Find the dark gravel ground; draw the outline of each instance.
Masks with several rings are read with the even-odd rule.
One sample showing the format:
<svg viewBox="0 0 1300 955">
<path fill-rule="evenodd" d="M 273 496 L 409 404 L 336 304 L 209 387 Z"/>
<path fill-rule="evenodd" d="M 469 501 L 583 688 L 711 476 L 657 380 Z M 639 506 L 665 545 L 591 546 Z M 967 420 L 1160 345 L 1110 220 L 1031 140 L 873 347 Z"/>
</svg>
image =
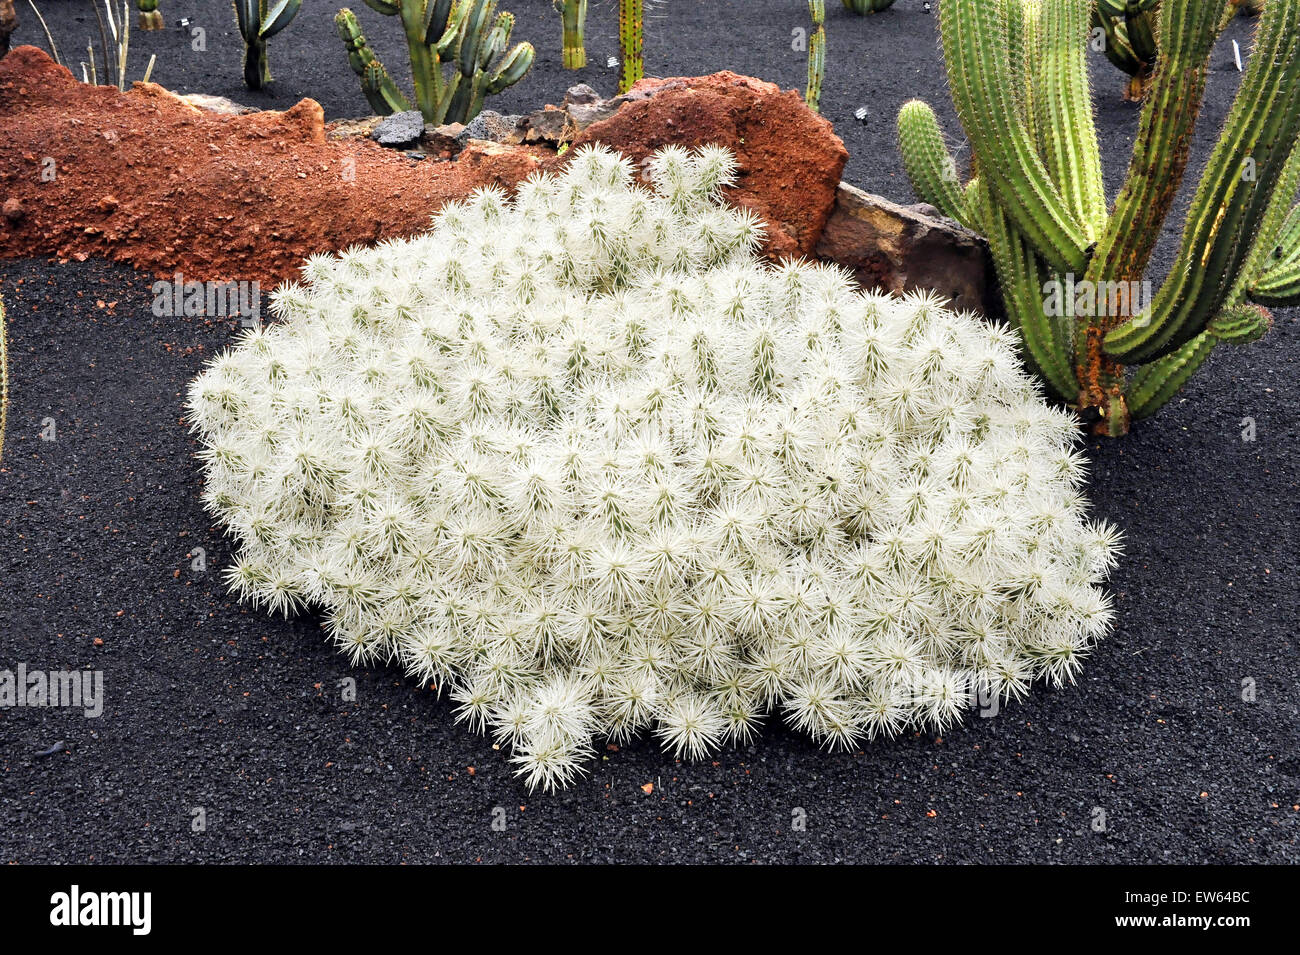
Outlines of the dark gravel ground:
<svg viewBox="0 0 1300 955">
<path fill-rule="evenodd" d="M 12 395 L 0 503 L 0 667 L 103 670 L 106 705 L 101 719 L 50 709 L 0 710 L 0 862 L 758 861 L 763 862 L 1294 862 L 1300 860 L 1300 744 L 1296 737 L 1300 607 L 1293 576 L 1297 544 L 1300 354 L 1294 311 L 1265 342 L 1241 351 L 1222 349 L 1176 403 L 1125 441 L 1093 446 L 1095 508 L 1127 532 L 1127 555 L 1113 580 L 1119 623 L 1071 689 L 1038 688 L 1030 700 L 936 738 L 923 734 L 830 755 L 777 723 L 753 747 L 723 750 L 711 764 L 678 764 L 645 740 L 606 754 L 588 777 L 560 795 L 528 795 L 488 741 L 453 725 L 450 705 L 412 687 L 396 669 L 354 670 L 326 644 L 314 618 L 278 621 L 235 605 L 217 579 L 230 550 L 199 505 L 193 443 L 179 420 L 186 381 L 234 335 L 234 323 L 152 316 L 150 278 L 103 262 L 59 265 L 32 260 L 0 262 L 0 284 L 9 306 Z M 830 48 L 824 110 L 850 148 L 849 181 L 900 199 L 909 196 L 892 143 L 893 112 L 910 95 L 930 99 L 955 137 L 932 18 L 917 0 L 901 0 L 892 12 L 863 22 L 828 2 Z M 164 1 L 168 31 L 134 36 L 136 70 L 156 50 L 155 79 L 179 91 L 207 91 L 270 107 L 313 95 L 332 118 L 366 111 L 320 4 L 273 41 L 274 97 L 250 96 L 238 87 L 240 49 L 227 3 Z M 657 5 L 648 31 L 647 72 L 673 76 L 731 68 L 801 87 L 804 58 L 790 50 L 791 30 L 805 25 L 801 1 L 675 0 Z M 558 69 L 559 23 L 547 0 L 513 0 L 521 37 L 540 48 L 534 75 L 493 104 L 508 111 L 531 108 L 579 79 L 613 92 L 614 2 L 593 2 L 588 47 L 594 67 L 577 76 Z M 1099 60 L 1094 75 L 1109 182 L 1122 176 L 1137 112 L 1119 102 L 1120 76 Z M 1236 82 L 1230 43 L 1219 48 L 1194 172 L 1203 161 Z M 69 0 L 45 0 L 42 8 L 66 51 L 83 41 L 85 7 Z M 357 10 L 395 73 L 405 73 L 392 23 L 364 7 Z M 193 53 L 175 24 L 182 15 L 207 29 L 207 53 Z M 191 571 L 193 548 L 206 550 L 207 572 Z M 340 698 L 344 679 L 356 679 L 355 703 Z M 1255 421 L 1255 441 L 1242 440 L 1245 418 Z M 35 38 L 29 14 L 16 40 Z M 207 831 L 193 832 L 196 810 L 203 809 Z M 58 440 L 40 439 L 51 418 Z"/>
</svg>

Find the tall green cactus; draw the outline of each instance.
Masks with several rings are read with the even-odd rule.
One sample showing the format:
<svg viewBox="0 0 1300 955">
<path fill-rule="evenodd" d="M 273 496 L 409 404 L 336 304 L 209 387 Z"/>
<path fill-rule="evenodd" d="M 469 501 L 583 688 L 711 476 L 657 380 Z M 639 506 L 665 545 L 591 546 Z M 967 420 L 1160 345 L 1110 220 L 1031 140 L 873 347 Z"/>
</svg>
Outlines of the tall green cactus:
<svg viewBox="0 0 1300 955">
<path fill-rule="evenodd" d="M 619 95 L 625 93 L 644 75 L 643 50 L 644 36 L 643 0 L 619 0 L 619 30 L 622 61 L 622 67 L 618 91 Z"/>
<path fill-rule="evenodd" d="M 892 6 L 895 0 L 843 0 L 844 6 L 849 10 L 859 15 L 865 15 L 882 11 Z"/>
<path fill-rule="evenodd" d="M 825 74 L 825 61 L 826 41 L 824 0 L 808 0 L 809 10 L 815 29 L 808 41 L 808 72 L 805 98 L 808 106 L 815 112 L 819 112 L 821 92 Z"/>
<path fill-rule="evenodd" d="M 1103 52 L 1112 63 L 1131 77 L 1125 92 L 1125 99 L 1137 102 L 1143 99 L 1152 77 L 1157 56 L 1156 28 L 1159 16 L 1159 0 L 1096 0 L 1092 15 L 1094 34 L 1100 30 Z"/>
<path fill-rule="evenodd" d="M 563 66 L 567 69 L 583 69 L 587 63 L 584 35 L 587 12 L 587 0 L 553 0 L 561 13 L 563 29 L 563 44 L 562 48 Z"/>
<path fill-rule="evenodd" d="M 508 12 L 495 13 L 497 0 L 364 0 L 368 6 L 382 14 L 401 17 L 409 49 L 417 108 L 430 123 L 466 123 L 480 113 L 486 96 L 493 95 L 518 82 L 530 70 L 536 53 L 530 43 L 521 43 L 506 51 L 516 18 Z M 370 48 L 351 9 L 342 8 L 335 17 L 336 30 L 346 46 L 351 67 L 361 80 L 362 89 L 374 111 L 384 115 L 413 108 Z"/>
<path fill-rule="evenodd" d="M 1289 212 L 1300 175 L 1300 0 L 1270 1 L 1258 26 L 1256 48 L 1217 147 L 1212 154 L 1188 214 L 1178 258 L 1168 279 L 1149 303 L 1140 295 L 1147 266 L 1182 182 L 1206 82 L 1210 53 L 1223 22 L 1224 0 L 1190 0 L 1159 5 L 1159 49 L 1126 180 L 1112 208 L 1105 205 L 1084 53 L 1092 0 L 942 0 L 939 13 L 949 85 L 972 148 L 975 179 L 963 189 L 931 108 L 915 100 L 899 112 L 899 150 L 917 195 L 989 238 L 1008 318 L 1021 334 L 1026 360 L 1058 397 L 1093 418 L 1100 434 L 1126 434 L 1132 418 L 1151 415 L 1179 390 L 1219 343 L 1244 344 L 1263 336 L 1270 324 L 1264 305 L 1300 304 L 1300 210 Z M 1064 289 L 1070 290 L 1065 308 L 1056 308 Z"/>
<path fill-rule="evenodd" d="M 267 54 L 267 42 L 269 38 L 282 30 L 294 19 L 302 4 L 302 0 L 279 0 L 273 4 L 266 0 L 234 0 L 238 29 L 245 43 L 244 80 L 248 88 L 256 90 L 263 88 L 272 81 Z"/>
</svg>

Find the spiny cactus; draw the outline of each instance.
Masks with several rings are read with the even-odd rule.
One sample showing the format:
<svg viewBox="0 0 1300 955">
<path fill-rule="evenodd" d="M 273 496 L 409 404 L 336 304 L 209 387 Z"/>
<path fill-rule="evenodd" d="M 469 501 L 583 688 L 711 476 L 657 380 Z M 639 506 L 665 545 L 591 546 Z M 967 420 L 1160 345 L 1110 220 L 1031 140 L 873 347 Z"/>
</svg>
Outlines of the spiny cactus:
<svg viewBox="0 0 1300 955">
<path fill-rule="evenodd" d="M 137 0 L 137 25 L 140 29 L 148 31 L 164 29 L 164 22 L 162 14 L 158 8 L 160 0 Z"/>
<path fill-rule="evenodd" d="M 622 66 L 618 90 L 619 94 L 626 93 L 644 74 L 643 52 L 644 34 L 643 0 L 619 0 L 619 31 L 622 61 Z"/>
<path fill-rule="evenodd" d="M 844 6 L 852 12 L 860 16 L 880 12 L 885 10 L 892 6 L 895 0 L 843 0 Z"/>
<path fill-rule="evenodd" d="M 536 53 L 529 42 L 520 43 L 507 50 L 515 19 L 509 12 L 496 13 L 496 0 L 365 0 L 366 4 L 379 13 L 400 17 L 408 43 L 417 107 L 428 123 L 467 123 L 481 112 L 485 96 L 496 94 L 520 81 L 531 67 Z M 351 9 L 342 8 L 335 17 L 336 30 L 346 46 L 351 67 L 360 78 L 362 89 L 374 111 L 384 115 L 411 109 L 410 103 L 370 48 Z"/>
<path fill-rule="evenodd" d="M 931 109 L 921 102 L 909 103 L 899 114 L 900 150 L 917 195 L 989 238 L 1008 316 L 1023 336 L 1026 359 L 1056 395 L 1097 420 L 1098 432 L 1126 434 L 1132 417 L 1150 416 L 1197 369 L 1215 343 L 1249 341 L 1268 328 L 1267 312 L 1239 308 L 1248 298 L 1271 305 L 1286 299 L 1290 241 L 1278 241 L 1300 174 L 1293 148 L 1300 133 L 1300 0 L 1273 0 L 1258 25 L 1257 42 L 1233 108 L 1189 211 L 1179 255 L 1169 278 L 1150 304 L 1138 293 L 1157 239 L 1182 181 L 1223 7 L 1222 0 L 1195 0 L 1160 5 L 1160 52 L 1142 114 L 1128 176 L 1112 210 L 1106 210 L 1084 53 L 1090 5 L 1088 0 L 943 0 L 940 19 L 950 89 L 973 150 L 974 180 L 962 188 Z M 1080 309 L 1053 310 L 1048 289 L 1084 288 L 1093 298 Z M 1217 316 L 1226 311 L 1257 326 L 1252 334 L 1226 334 Z M 1123 365 L 1143 365 L 1129 380 Z"/>
<path fill-rule="evenodd" d="M 1156 28 L 1159 17 L 1159 0 L 1097 0 L 1091 14 L 1095 34 L 1099 31 L 1102 50 L 1112 63 L 1131 77 L 1125 92 L 1125 99 L 1136 102 L 1142 100 L 1149 85 L 1157 56 Z"/>
<path fill-rule="evenodd" d="M 809 39 L 808 50 L 808 72 L 806 92 L 806 104 L 815 112 L 819 111 L 820 99 L 825 73 L 825 59 L 826 41 L 824 0 L 808 0 L 810 13 L 815 29 Z"/>
<path fill-rule="evenodd" d="M 267 40 L 289 25 L 297 14 L 302 4 L 302 0 L 278 0 L 272 4 L 269 0 L 234 0 L 238 28 L 245 44 L 244 71 L 244 83 L 252 90 L 262 89 L 272 81 L 267 52 Z"/>
<path fill-rule="evenodd" d="M 563 65 L 566 69 L 583 69 L 587 63 L 584 35 L 587 12 L 587 0 L 554 0 L 561 13 L 563 28 L 563 45 L 562 49 Z"/>
<path fill-rule="evenodd" d="M 1070 681 L 1089 647 L 1107 632 L 1112 611 L 1099 584 L 1116 555 L 1117 533 L 1084 518 L 1077 422 L 1045 404 L 1016 359 L 1013 335 L 927 298 L 861 294 L 841 269 L 798 263 L 773 268 L 758 261 L 759 220 L 719 201 L 736 168 L 726 150 L 667 148 L 651 158 L 654 192 L 640 187 L 631 162 L 603 148 L 579 148 L 561 176 L 530 177 L 511 200 L 494 188 L 442 209 L 430 234 L 308 260 L 304 284 L 278 289 L 272 305 L 280 320 L 210 363 L 189 389 L 189 418 L 201 437 L 206 503 L 242 544 L 226 578 L 241 595 L 276 612 L 318 607 L 333 638 L 359 664 L 398 660 L 415 680 L 448 690 L 463 722 L 497 736 L 530 786 L 569 783 L 600 740 L 653 731 L 675 755 L 696 759 L 730 741 L 747 741 L 774 709 L 819 741 L 849 747 L 862 738 L 953 724 L 978 687 L 1005 698 L 1022 696 L 1035 678 Z"/>
</svg>

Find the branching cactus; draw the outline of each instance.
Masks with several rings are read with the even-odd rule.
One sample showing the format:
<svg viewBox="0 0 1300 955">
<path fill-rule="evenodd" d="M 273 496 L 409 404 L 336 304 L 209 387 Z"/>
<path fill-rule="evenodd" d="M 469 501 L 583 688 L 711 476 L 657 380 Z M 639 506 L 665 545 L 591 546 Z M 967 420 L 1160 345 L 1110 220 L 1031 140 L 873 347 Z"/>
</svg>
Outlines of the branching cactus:
<svg viewBox="0 0 1300 955">
<path fill-rule="evenodd" d="M 861 16 L 884 11 L 893 5 L 895 0 L 843 0 L 844 6 L 853 13 Z"/>
<path fill-rule="evenodd" d="M 619 94 L 626 93 L 644 74 L 643 52 L 644 35 L 643 0 L 619 0 L 619 31 L 622 61 L 622 66 L 618 90 Z"/>
<path fill-rule="evenodd" d="M 814 111 L 819 111 L 821 93 L 825 74 L 825 63 L 826 41 L 824 0 L 809 0 L 809 11 L 815 28 L 809 39 L 808 48 L 808 72 L 806 92 L 806 104 Z"/>
<path fill-rule="evenodd" d="M 163 15 L 159 9 L 159 0 L 137 0 L 137 25 L 139 29 L 149 31 L 164 29 Z"/>
<path fill-rule="evenodd" d="M 566 69 L 583 69 L 587 64 L 584 35 L 587 12 L 587 0 L 555 0 L 557 6 L 560 10 L 563 28 L 563 45 L 562 49 L 563 65 Z"/>
<path fill-rule="evenodd" d="M 267 40 L 288 26 L 301 8 L 302 0 L 278 0 L 272 3 L 267 0 L 234 0 L 238 29 L 245 43 L 244 72 L 244 81 L 248 88 L 256 90 L 263 88 L 272 81 L 268 60 Z"/>
<path fill-rule="evenodd" d="M 1196 371 L 1217 343 L 1239 344 L 1259 338 L 1270 325 L 1267 311 L 1243 305 L 1289 303 L 1295 235 L 1287 216 L 1300 174 L 1293 148 L 1300 133 L 1300 0 L 1271 0 L 1258 24 L 1256 45 L 1231 112 L 1192 201 L 1175 266 L 1157 294 L 1148 297 L 1143 275 L 1183 179 L 1197 115 L 1204 95 L 1209 57 L 1222 21 L 1222 0 L 1194 0 L 1160 5 L 1160 48 L 1127 178 L 1111 210 L 1106 206 L 1085 61 L 1090 0 L 943 0 L 939 17 L 951 92 L 972 148 L 973 179 L 963 187 L 930 107 L 916 100 L 899 114 L 900 149 L 913 187 L 924 200 L 989 237 L 1007 314 L 1022 336 L 1026 359 L 1060 400 L 1075 404 L 1104 434 L 1124 435 L 1132 418 L 1153 414 Z"/>
<path fill-rule="evenodd" d="M 414 680 L 448 692 L 462 722 L 496 736 L 530 786 L 564 786 L 593 758 L 596 743 L 653 732 L 674 755 L 694 759 L 751 737 L 774 712 L 828 746 L 953 724 L 982 693 L 984 705 L 1024 695 L 1036 678 L 1070 682 L 1112 616 L 1101 582 L 1116 555 L 1117 533 L 1085 517 L 1076 419 L 1047 405 L 1015 356 L 1014 335 L 928 298 L 862 294 L 841 269 L 798 262 L 774 268 L 758 260 L 759 220 L 719 200 L 736 173 L 733 157 L 715 146 L 693 153 L 670 147 L 651 158 L 651 192 L 628 160 L 604 149 L 579 148 L 561 175 L 530 177 L 512 199 L 492 188 L 440 211 L 431 234 L 309 259 L 302 284 L 280 288 L 272 303 L 279 320 L 210 363 L 189 390 L 189 419 L 201 436 L 206 502 L 241 544 L 226 578 L 240 595 L 277 612 L 317 607 L 336 642 L 359 664 L 399 661 Z"/>
<path fill-rule="evenodd" d="M 1149 85 L 1157 56 L 1156 28 L 1159 16 L 1159 0 L 1096 0 L 1092 15 L 1094 34 L 1099 31 L 1103 52 L 1112 63 L 1131 77 L 1125 92 L 1125 99 L 1136 102 L 1142 100 Z"/>
<path fill-rule="evenodd" d="M 496 13 L 496 0 L 365 0 L 368 6 L 383 14 L 401 18 L 409 50 L 417 107 L 428 123 L 466 123 L 481 112 L 485 97 L 498 93 L 521 80 L 531 67 L 536 53 L 530 43 L 519 43 L 507 51 L 515 20 L 509 12 Z M 352 11 L 344 7 L 335 18 L 337 32 L 346 45 L 350 65 L 360 79 L 363 92 L 374 111 L 384 115 L 413 108 L 369 46 Z"/>
</svg>

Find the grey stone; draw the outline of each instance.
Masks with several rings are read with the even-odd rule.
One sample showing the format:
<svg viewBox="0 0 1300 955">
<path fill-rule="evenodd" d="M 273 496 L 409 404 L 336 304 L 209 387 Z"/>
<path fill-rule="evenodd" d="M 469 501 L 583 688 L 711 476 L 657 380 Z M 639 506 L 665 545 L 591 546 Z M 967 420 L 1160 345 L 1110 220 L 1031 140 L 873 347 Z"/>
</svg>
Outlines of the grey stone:
<svg viewBox="0 0 1300 955">
<path fill-rule="evenodd" d="M 578 84 L 568 89 L 563 101 L 563 106 L 567 107 L 575 104 L 586 105 L 598 103 L 602 101 L 600 94 L 590 86 L 586 84 Z"/>
<path fill-rule="evenodd" d="M 370 137 L 381 145 L 399 149 L 406 149 L 418 143 L 424 130 L 424 118 L 418 110 L 410 110 L 386 116 L 375 128 Z"/>
<path fill-rule="evenodd" d="M 523 132 L 523 142 L 530 144 L 540 143 L 555 146 L 571 140 L 574 135 L 573 124 L 569 114 L 566 110 L 549 106 L 523 117 L 519 125 Z"/>
<path fill-rule="evenodd" d="M 239 115 L 261 111 L 257 108 L 243 105 L 222 96 L 198 93 L 180 95 L 182 100 L 198 108 L 225 115 Z"/>
<path fill-rule="evenodd" d="M 467 125 L 467 138 L 493 142 L 509 142 L 515 134 L 521 117 L 517 115 L 504 115 L 492 110 L 484 110 Z"/>
<path fill-rule="evenodd" d="M 898 204 L 841 182 L 837 192 L 836 203 L 816 248 L 816 255 L 849 269 L 864 288 L 883 289 L 897 294 L 918 289 L 934 290 L 950 300 L 954 308 L 996 316 L 1002 313 L 996 297 L 996 283 L 987 244 L 983 238 L 951 220 Z"/>
</svg>

